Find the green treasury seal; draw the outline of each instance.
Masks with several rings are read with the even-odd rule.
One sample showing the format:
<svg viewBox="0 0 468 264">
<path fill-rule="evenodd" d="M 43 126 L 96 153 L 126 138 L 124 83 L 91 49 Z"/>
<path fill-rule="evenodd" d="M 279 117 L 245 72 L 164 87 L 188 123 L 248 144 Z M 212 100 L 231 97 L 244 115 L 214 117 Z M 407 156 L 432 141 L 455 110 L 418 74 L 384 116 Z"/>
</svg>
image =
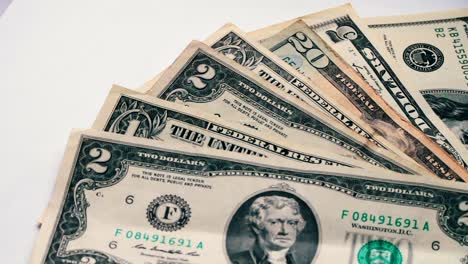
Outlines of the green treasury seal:
<svg viewBox="0 0 468 264">
<path fill-rule="evenodd" d="M 359 264 L 402 264 L 402 255 L 399 249 L 392 243 L 388 241 L 382 240 L 374 240 L 367 243 L 359 250 L 358 255 L 358 260 Z"/>
</svg>

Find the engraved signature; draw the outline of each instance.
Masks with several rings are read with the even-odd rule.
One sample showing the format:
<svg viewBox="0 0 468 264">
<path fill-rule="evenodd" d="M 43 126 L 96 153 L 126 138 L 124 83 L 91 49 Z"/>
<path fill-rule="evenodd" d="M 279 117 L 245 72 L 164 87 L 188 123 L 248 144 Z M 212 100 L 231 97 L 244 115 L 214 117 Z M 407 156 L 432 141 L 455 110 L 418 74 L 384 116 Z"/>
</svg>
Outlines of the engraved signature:
<svg viewBox="0 0 468 264">
<path fill-rule="evenodd" d="M 133 248 L 140 250 L 146 250 L 156 252 L 160 252 L 168 254 L 180 255 L 193 256 L 200 256 L 200 254 L 196 251 L 185 252 L 179 249 L 162 249 L 157 247 L 159 246 L 148 247 L 143 244 L 138 244 L 132 247 Z"/>
</svg>

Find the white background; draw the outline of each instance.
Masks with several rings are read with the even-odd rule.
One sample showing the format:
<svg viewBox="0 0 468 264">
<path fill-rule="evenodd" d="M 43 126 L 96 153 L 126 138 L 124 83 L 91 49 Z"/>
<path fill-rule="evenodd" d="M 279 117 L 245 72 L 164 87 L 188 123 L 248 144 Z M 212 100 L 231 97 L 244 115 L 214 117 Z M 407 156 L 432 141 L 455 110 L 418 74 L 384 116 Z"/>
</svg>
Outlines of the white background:
<svg viewBox="0 0 468 264">
<path fill-rule="evenodd" d="M 226 22 L 232 22 L 247 31 L 340 4 L 346 1 L 307 0 L 303 1 L 284 0 L 212 1 L 102 0 L 43 0 L 39 1 L 15 0 L 0 18 L 0 206 L 0 263 L 24 263 L 28 261 L 37 232 L 36 223 L 50 196 L 69 132 L 73 128 L 85 128 L 91 125 L 112 84 L 116 83 L 131 88 L 137 87 L 168 66 L 192 39 L 203 40 Z M 393 15 L 468 7 L 468 1 L 391 0 L 387 1 L 352 1 L 360 16 Z"/>
</svg>

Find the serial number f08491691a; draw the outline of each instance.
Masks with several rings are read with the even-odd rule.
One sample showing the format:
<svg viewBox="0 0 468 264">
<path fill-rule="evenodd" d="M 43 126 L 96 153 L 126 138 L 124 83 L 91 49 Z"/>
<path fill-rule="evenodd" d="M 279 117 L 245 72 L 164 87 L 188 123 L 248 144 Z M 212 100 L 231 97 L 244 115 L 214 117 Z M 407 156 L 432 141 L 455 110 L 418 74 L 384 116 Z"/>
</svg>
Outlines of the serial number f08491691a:
<svg viewBox="0 0 468 264">
<path fill-rule="evenodd" d="M 195 241 L 190 239 L 180 238 L 172 236 L 168 236 L 159 234 L 154 234 L 145 232 L 141 232 L 132 230 L 125 230 L 121 228 L 116 228 L 115 230 L 114 237 L 117 238 L 132 240 L 137 241 L 145 241 L 162 245 L 168 245 L 172 246 L 190 248 L 200 250 L 204 250 L 204 245 L 202 241 Z"/>
<path fill-rule="evenodd" d="M 345 209 L 343 209 L 341 213 L 341 220 L 350 219 L 354 222 L 365 223 L 371 223 L 384 226 L 391 227 L 399 227 L 407 229 L 419 230 L 428 231 L 430 230 L 429 221 L 420 221 L 417 219 L 405 218 L 401 217 L 397 217 L 389 215 L 379 215 L 371 213 L 366 212 L 352 211 Z"/>
</svg>

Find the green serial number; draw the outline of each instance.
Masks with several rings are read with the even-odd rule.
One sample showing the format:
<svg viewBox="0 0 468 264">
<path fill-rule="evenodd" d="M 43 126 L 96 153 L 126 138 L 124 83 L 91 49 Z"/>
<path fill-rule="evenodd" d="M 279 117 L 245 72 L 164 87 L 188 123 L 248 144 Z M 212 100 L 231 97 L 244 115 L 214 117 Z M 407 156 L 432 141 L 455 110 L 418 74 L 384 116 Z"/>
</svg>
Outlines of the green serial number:
<svg viewBox="0 0 468 264">
<path fill-rule="evenodd" d="M 173 246 L 190 248 L 199 249 L 203 250 L 204 247 L 203 242 L 199 242 L 188 239 L 174 237 L 156 234 L 149 234 L 149 233 L 130 230 L 125 230 L 120 228 L 116 228 L 114 236 L 117 238 L 121 238 L 138 241 L 146 241 L 163 245 L 169 245 Z"/>
<path fill-rule="evenodd" d="M 347 219 L 351 218 L 353 222 L 370 223 L 391 227 L 399 227 L 416 230 L 420 230 L 421 226 L 420 222 L 416 219 L 404 218 L 400 217 L 396 217 L 388 215 L 378 215 L 370 213 L 365 212 L 353 211 L 343 209 L 341 213 L 341 220 Z M 422 231 L 429 231 L 430 227 L 428 221 L 424 221 L 422 225 Z"/>
</svg>

